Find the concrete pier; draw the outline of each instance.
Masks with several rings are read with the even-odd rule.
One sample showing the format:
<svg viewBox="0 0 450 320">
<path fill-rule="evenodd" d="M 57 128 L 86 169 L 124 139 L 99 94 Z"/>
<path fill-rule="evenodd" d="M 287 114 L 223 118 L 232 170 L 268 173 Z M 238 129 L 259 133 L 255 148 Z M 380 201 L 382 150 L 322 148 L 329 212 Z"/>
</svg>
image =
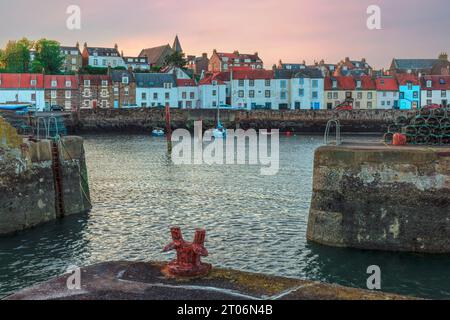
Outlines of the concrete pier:
<svg viewBox="0 0 450 320">
<path fill-rule="evenodd" d="M 307 234 L 308 240 L 330 246 L 380 250 L 431 253 L 450 253 L 450 148 L 416 147 L 393 147 L 376 144 L 359 145 L 348 144 L 337 147 L 333 146 L 325 146 L 318 149 L 315 155 L 313 191 Z"/>
<path fill-rule="evenodd" d="M 70 275 L 66 274 L 49 281 L 21 291 L 5 299 L 8 300 L 399 300 L 412 299 L 407 297 L 398 295 L 352 288 L 304 280 L 278 277 L 221 269 L 213 269 L 207 277 L 188 279 L 177 279 L 165 277 L 161 272 L 163 264 L 159 263 L 129 262 L 108 262 L 80 269 L 80 290 L 69 290 L 67 285 Z"/>
<path fill-rule="evenodd" d="M 52 150 L 52 140 L 42 140 L 38 142 L 25 142 L 19 147 L 11 148 L 4 146 L 0 148 L 0 236 L 8 235 L 23 230 L 34 227 L 42 223 L 59 218 L 63 215 L 70 215 L 89 211 L 91 208 L 83 143 L 83 139 L 79 137 L 64 137 L 58 143 L 60 172 L 62 189 L 59 195 L 56 191 L 54 165 Z M 63 199 L 62 204 L 63 208 L 59 213 L 56 202 L 58 195 Z"/>
</svg>

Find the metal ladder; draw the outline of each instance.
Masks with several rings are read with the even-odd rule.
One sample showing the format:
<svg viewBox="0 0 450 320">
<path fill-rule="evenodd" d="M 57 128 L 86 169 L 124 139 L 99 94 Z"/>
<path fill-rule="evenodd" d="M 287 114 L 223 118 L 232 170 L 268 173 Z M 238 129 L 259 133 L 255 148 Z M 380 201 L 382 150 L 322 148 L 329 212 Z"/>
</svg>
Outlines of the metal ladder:
<svg viewBox="0 0 450 320">
<path fill-rule="evenodd" d="M 330 143 L 330 132 L 333 125 L 335 125 L 336 129 L 336 138 L 335 142 L 336 146 L 338 146 L 342 144 L 341 133 L 341 128 L 340 121 L 337 119 L 331 119 L 333 120 L 329 120 L 327 124 L 324 137 L 324 141 L 325 145 L 329 145 Z"/>
<path fill-rule="evenodd" d="M 59 139 L 55 138 L 51 143 L 52 159 L 52 168 L 54 180 L 55 196 L 55 209 L 57 217 L 63 217 L 65 214 L 63 191 L 62 172 L 60 155 L 59 146 Z"/>
<path fill-rule="evenodd" d="M 48 139 L 53 138 L 57 136 L 59 136 L 59 131 L 58 122 L 57 118 L 53 116 L 54 117 L 49 117 L 48 119 L 44 117 L 38 117 L 37 120 L 37 129 L 36 137 L 39 141 L 40 138 L 41 128 L 41 123 L 43 124 L 45 136 L 44 139 Z M 53 120 L 55 128 L 55 133 L 52 137 L 50 134 L 52 120 Z"/>
</svg>

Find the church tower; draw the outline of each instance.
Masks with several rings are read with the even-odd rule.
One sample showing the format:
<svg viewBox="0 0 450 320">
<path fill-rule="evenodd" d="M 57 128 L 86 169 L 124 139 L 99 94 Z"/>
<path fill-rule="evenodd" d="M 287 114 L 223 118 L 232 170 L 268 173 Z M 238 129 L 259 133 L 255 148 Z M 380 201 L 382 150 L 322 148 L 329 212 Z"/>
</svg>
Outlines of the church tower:
<svg viewBox="0 0 450 320">
<path fill-rule="evenodd" d="M 177 34 L 176 37 L 174 41 L 174 43 L 172 47 L 172 51 L 173 50 L 176 52 L 181 53 L 183 52 L 179 39 Z"/>
</svg>

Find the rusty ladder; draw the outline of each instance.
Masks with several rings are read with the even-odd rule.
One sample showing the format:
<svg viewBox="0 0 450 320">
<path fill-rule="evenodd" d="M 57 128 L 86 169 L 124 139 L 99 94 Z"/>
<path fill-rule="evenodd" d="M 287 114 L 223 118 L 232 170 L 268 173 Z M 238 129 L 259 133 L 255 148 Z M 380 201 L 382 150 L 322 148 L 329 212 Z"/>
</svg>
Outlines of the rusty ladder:
<svg viewBox="0 0 450 320">
<path fill-rule="evenodd" d="M 59 217 L 63 217 L 65 214 L 64 201 L 63 194 L 62 171 L 60 159 L 60 154 L 57 140 L 56 139 L 51 142 L 52 144 L 52 168 L 54 180 L 55 196 L 55 205 L 56 215 Z"/>
</svg>

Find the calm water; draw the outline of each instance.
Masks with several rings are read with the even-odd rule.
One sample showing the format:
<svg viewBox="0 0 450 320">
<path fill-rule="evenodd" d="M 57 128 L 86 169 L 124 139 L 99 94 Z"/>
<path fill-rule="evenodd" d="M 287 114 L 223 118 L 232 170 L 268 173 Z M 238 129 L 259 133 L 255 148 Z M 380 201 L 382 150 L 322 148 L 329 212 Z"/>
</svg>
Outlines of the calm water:
<svg viewBox="0 0 450 320">
<path fill-rule="evenodd" d="M 368 276 L 364 273 L 369 265 L 379 265 L 382 270 L 382 290 L 425 297 L 450 298 L 450 257 L 371 252 L 323 247 L 307 243 L 305 239 L 308 212 L 311 196 L 313 152 L 322 142 L 321 137 L 304 137 L 282 138 L 280 149 L 280 173 L 274 177 L 260 176 L 258 166 L 174 166 L 166 158 L 164 140 L 145 136 L 87 136 L 85 143 L 94 208 L 89 215 L 70 217 L 6 239 L 0 239 L 0 296 L 45 280 L 62 273 L 71 265 L 83 266 L 107 260 L 169 260 L 173 255 L 159 253 L 170 240 L 169 226 L 180 225 L 188 239 L 192 238 L 195 227 L 207 228 L 207 245 L 211 254 L 208 260 L 216 266 L 337 283 L 355 287 L 364 287 Z"/>
</svg>

